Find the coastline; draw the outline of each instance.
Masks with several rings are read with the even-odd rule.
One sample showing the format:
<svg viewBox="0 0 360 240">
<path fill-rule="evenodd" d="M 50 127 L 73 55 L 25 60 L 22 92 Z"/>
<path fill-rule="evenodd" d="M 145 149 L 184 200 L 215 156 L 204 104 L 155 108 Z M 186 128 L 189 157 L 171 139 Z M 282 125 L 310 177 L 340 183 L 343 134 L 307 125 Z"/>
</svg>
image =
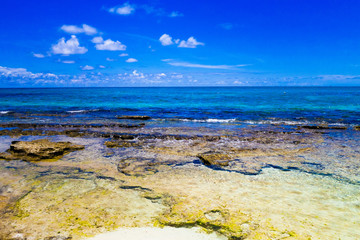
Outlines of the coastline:
<svg viewBox="0 0 360 240">
<path fill-rule="evenodd" d="M 186 235 L 188 228 L 199 228 L 208 233 L 214 233 L 229 239 L 274 239 L 327 239 L 340 235 L 350 239 L 360 236 L 356 219 L 359 213 L 356 197 L 359 193 L 359 149 L 359 131 L 352 129 L 316 127 L 310 128 L 299 128 L 295 126 L 264 126 L 233 129 L 223 129 L 180 127 L 154 127 L 143 125 L 81 125 L 34 125 L 16 125 L 12 128 L 2 130 L 0 150 L 5 151 L 14 140 L 30 142 L 36 139 L 47 139 L 51 142 L 68 142 L 79 145 L 83 145 L 85 149 L 67 153 L 57 160 L 28 161 L 10 160 L 0 160 L 2 192 L 1 204 L 3 225 L 0 229 L 3 239 L 28 238 L 39 238 L 84 239 L 102 233 L 116 231 L 110 236 L 118 236 L 127 228 L 134 228 L 134 238 L 144 233 L 142 227 L 176 227 Z M 161 234 L 156 228 L 150 232 Z M 161 235 L 173 234 L 170 230 Z"/>
</svg>

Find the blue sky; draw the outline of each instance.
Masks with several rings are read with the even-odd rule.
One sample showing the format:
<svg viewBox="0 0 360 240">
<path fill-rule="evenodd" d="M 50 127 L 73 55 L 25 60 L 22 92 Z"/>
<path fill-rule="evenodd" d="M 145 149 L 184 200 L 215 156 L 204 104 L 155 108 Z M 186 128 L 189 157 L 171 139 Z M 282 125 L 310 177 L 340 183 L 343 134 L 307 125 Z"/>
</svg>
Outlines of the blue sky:
<svg viewBox="0 0 360 240">
<path fill-rule="evenodd" d="M 266 86 L 289 85 L 301 86 L 316 85 L 360 85 L 360 1 L 320 0 L 269 0 L 175 1 L 171 0 L 115 1 L 68 1 L 32 1 L 2 0 L 0 11 L 0 87 L 49 87 L 110 86 Z"/>
</svg>

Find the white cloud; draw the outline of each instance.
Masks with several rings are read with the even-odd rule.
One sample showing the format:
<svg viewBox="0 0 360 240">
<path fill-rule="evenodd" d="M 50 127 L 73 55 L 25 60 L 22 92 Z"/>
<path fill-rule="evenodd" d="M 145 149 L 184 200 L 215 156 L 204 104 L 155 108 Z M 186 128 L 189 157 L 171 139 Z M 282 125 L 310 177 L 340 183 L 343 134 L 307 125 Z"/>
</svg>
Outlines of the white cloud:
<svg viewBox="0 0 360 240">
<path fill-rule="evenodd" d="M 124 3 L 122 6 L 118 7 L 114 7 L 110 9 L 109 8 L 109 12 L 114 13 L 116 13 L 120 15 L 129 15 L 135 12 L 135 6 L 133 5 L 128 4 L 130 3 Z"/>
<path fill-rule="evenodd" d="M 182 62 L 174 61 L 170 59 L 165 59 L 161 61 L 163 61 L 172 66 L 185 67 L 196 68 L 215 69 L 235 69 L 238 67 L 239 67 L 248 66 L 246 65 L 209 65 L 192 63 L 186 62 Z"/>
<path fill-rule="evenodd" d="M 107 40 L 97 43 L 95 46 L 97 50 L 101 50 L 116 51 L 125 51 L 126 49 L 126 45 L 122 44 L 121 42 L 117 41 L 116 42 L 110 39 L 107 39 Z M 96 40 L 101 40 L 99 39 L 98 39 Z"/>
<path fill-rule="evenodd" d="M 186 41 L 184 40 L 180 41 L 180 39 L 175 39 L 173 40 L 171 36 L 167 34 L 163 34 L 159 39 L 159 40 L 163 46 L 168 46 L 174 44 L 178 44 L 178 47 L 183 48 L 195 48 L 200 45 L 205 45 L 204 43 L 200 42 L 199 42 L 193 37 L 189 37 Z"/>
<path fill-rule="evenodd" d="M 193 37 L 189 37 L 187 41 L 183 40 L 182 40 L 178 46 L 178 47 L 183 48 L 195 48 L 199 45 L 204 45 L 204 43 L 200 42 L 199 42 Z"/>
<path fill-rule="evenodd" d="M 93 70 L 94 68 L 94 67 L 87 65 L 80 68 L 83 70 Z"/>
<path fill-rule="evenodd" d="M 27 69 L 23 68 L 14 68 L 4 67 L 0 66 L 0 73 L 2 76 L 11 77 L 17 77 L 17 76 L 21 77 L 21 76 L 25 77 L 29 77 L 33 75 L 33 73 L 27 71 Z"/>
<path fill-rule="evenodd" d="M 125 57 L 129 55 L 127 53 L 123 53 L 118 56 L 123 57 Z"/>
<path fill-rule="evenodd" d="M 132 73 L 132 74 L 129 75 L 137 78 L 141 78 L 139 79 L 144 78 L 145 78 L 144 74 L 140 72 L 139 72 L 136 70 L 135 69 Z"/>
<path fill-rule="evenodd" d="M 76 62 L 72 60 L 63 60 L 62 63 L 69 64 L 73 64 Z"/>
<path fill-rule="evenodd" d="M 107 56 L 106 61 L 113 62 L 111 61 L 116 61 L 116 59 L 112 59 L 108 57 Z"/>
<path fill-rule="evenodd" d="M 88 35 L 93 35 L 97 33 L 98 32 L 96 28 L 90 26 L 85 24 L 81 25 L 83 26 L 84 33 Z"/>
<path fill-rule="evenodd" d="M 99 65 L 99 68 L 103 68 L 101 69 L 107 68 L 105 66 L 101 65 Z"/>
<path fill-rule="evenodd" d="M 233 84 L 240 85 L 245 84 L 243 82 L 239 81 L 238 82 L 237 80 L 233 82 Z"/>
<path fill-rule="evenodd" d="M 167 34 L 163 34 L 159 39 L 159 40 L 163 46 L 165 46 L 172 45 L 173 43 L 172 38 L 171 36 Z"/>
<path fill-rule="evenodd" d="M 157 79 L 161 79 L 167 76 L 165 73 L 158 73 L 160 74 L 155 74 L 155 78 Z"/>
<path fill-rule="evenodd" d="M 65 38 L 61 38 L 58 42 L 57 44 L 52 45 L 52 53 L 55 54 L 69 55 L 74 54 L 84 54 L 88 51 L 85 47 L 81 47 L 79 42 L 75 35 L 72 35 L 70 39 L 66 41 L 65 42 Z"/>
<path fill-rule="evenodd" d="M 0 66 L 0 76 L 6 77 L 22 78 L 29 78 L 33 79 L 38 78 L 57 78 L 57 75 L 50 73 L 33 73 L 24 68 L 12 68 Z"/>
<path fill-rule="evenodd" d="M 138 60 L 134 58 L 129 58 L 125 61 L 128 63 L 131 63 L 138 62 Z"/>
<path fill-rule="evenodd" d="M 60 29 L 67 33 L 71 34 L 75 34 L 84 33 L 88 35 L 93 35 L 97 33 L 98 32 L 97 29 L 86 24 L 84 24 L 80 27 L 79 27 L 75 25 L 63 25 Z"/>
<path fill-rule="evenodd" d="M 98 36 L 99 37 L 94 37 L 91 41 L 96 44 L 99 43 L 103 43 L 104 41 L 102 37 Z"/>
<path fill-rule="evenodd" d="M 37 58 L 45 58 L 45 56 L 46 55 L 42 54 L 33 53 L 33 56 Z"/>
<path fill-rule="evenodd" d="M 181 13 L 176 11 L 174 11 L 170 13 L 169 16 L 170 17 L 180 17 L 185 16 Z"/>
</svg>

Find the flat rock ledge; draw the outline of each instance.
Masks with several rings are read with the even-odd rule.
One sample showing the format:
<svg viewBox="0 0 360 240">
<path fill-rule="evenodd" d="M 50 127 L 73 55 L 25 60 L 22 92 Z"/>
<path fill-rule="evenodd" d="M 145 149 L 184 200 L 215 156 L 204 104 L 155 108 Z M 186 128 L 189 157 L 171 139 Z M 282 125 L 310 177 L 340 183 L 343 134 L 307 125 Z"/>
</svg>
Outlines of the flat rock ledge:
<svg viewBox="0 0 360 240">
<path fill-rule="evenodd" d="M 81 150 L 85 148 L 83 145 L 77 145 L 70 142 L 52 142 L 47 139 L 39 139 L 41 140 L 27 141 L 13 141 L 10 146 L 10 147 L 6 152 L 0 153 L 0 159 L 7 160 L 14 160 L 37 161 L 55 159 L 62 157 L 64 155 L 74 151 Z"/>
<path fill-rule="evenodd" d="M 214 152 L 210 151 L 202 154 L 200 154 L 197 156 L 201 161 L 204 165 L 209 166 L 218 166 L 222 167 L 230 165 L 229 164 L 229 162 L 233 160 L 228 154 L 219 152 Z"/>
</svg>

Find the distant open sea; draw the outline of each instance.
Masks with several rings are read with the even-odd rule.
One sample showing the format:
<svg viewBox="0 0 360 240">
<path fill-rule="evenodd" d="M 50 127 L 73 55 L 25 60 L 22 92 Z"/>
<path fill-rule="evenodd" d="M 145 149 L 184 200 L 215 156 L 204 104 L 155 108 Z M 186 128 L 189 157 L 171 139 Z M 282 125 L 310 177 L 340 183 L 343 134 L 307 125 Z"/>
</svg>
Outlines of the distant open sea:
<svg viewBox="0 0 360 240">
<path fill-rule="evenodd" d="M 51 88 L 17 89 L 0 89 L 0 122 L 37 121 L 45 122 L 72 121 L 116 121 L 116 115 L 147 115 L 153 118 L 152 124 L 172 125 L 177 124 L 204 124 L 208 126 L 214 124 L 283 124 L 287 125 L 310 124 L 360 125 L 360 87 L 164 87 L 160 88 Z"/>
</svg>

